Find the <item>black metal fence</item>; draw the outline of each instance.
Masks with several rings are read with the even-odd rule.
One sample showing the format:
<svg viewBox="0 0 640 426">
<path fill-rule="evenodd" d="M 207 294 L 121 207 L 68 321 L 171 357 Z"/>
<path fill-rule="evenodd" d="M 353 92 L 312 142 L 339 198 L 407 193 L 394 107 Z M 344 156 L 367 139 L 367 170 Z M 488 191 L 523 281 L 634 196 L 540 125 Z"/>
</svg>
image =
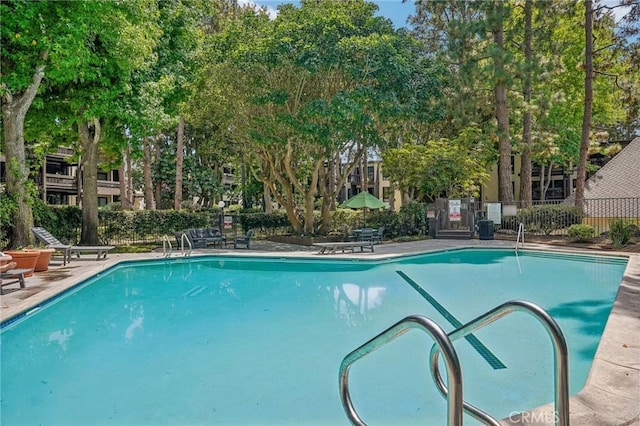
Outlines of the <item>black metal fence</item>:
<svg viewBox="0 0 640 426">
<path fill-rule="evenodd" d="M 245 215 L 233 213 L 201 212 L 146 211 L 142 212 L 100 212 L 98 234 L 103 243 L 112 245 L 161 244 L 164 236 L 174 239 L 174 233 L 191 228 L 217 227 L 228 237 L 244 234 L 248 227 L 254 230 L 257 237 L 291 234 L 292 230 L 284 214 L 271 214 Z M 523 223 L 527 234 L 567 236 L 569 227 L 574 224 L 585 224 L 593 227 L 596 235 L 607 234 L 611 220 L 620 219 L 640 226 L 640 198 L 586 199 L 582 211 L 565 201 L 535 202 L 533 206 L 525 208 L 518 206 L 515 216 L 503 216 L 510 209 L 504 208 L 501 222 L 493 222 L 498 232 L 517 233 L 519 224 Z M 372 213 L 366 217 L 368 226 L 385 228 L 385 238 L 394 238 L 428 233 L 427 205 L 415 204 L 397 213 L 386 211 Z M 78 221 L 69 221 L 66 227 L 60 222 L 56 224 L 38 224 L 46 227 L 63 242 L 78 244 L 80 233 Z M 477 203 L 476 210 L 478 219 L 486 218 L 488 205 Z M 343 228 L 351 226 L 343 219 L 337 221 L 333 233 L 348 232 Z"/>
<path fill-rule="evenodd" d="M 530 234 L 544 235 L 567 236 L 569 227 L 575 224 L 589 225 L 593 227 L 596 235 L 607 235 L 610 224 L 613 220 L 622 220 L 640 226 L 640 198 L 601 198 L 599 199 L 585 199 L 582 210 L 567 201 L 559 201 L 536 202 L 530 207 L 524 207 L 518 205 L 516 216 L 503 216 L 499 227 L 501 231 L 516 232 L 520 223 L 524 224 L 526 232 Z M 477 207 L 486 213 L 486 205 Z"/>
<path fill-rule="evenodd" d="M 99 218 L 98 234 L 103 244 L 115 245 L 162 244 L 163 239 L 166 235 L 173 242 L 176 234 L 191 228 L 197 229 L 214 227 L 219 229 L 226 236 L 232 238 L 238 234 L 243 234 L 237 214 L 194 214 L 187 218 L 183 215 L 175 218 L 165 214 L 159 214 L 150 218 L 137 212 L 125 215 L 121 214 L 101 214 Z"/>
</svg>

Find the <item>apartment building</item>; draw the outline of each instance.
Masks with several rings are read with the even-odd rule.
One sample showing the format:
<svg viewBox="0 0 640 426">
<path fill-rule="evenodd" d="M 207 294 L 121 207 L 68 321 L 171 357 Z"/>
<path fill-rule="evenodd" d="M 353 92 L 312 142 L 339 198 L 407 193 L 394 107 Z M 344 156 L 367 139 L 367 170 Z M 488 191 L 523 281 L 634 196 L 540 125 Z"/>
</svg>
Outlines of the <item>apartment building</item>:
<svg viewBox="0 0 640 426">
<path fill-rule="evenodd" d="M 364 176 L 361 175 L 361 168 L 357 167 L 348 176 L 344 187 L 339 191 L 338 202 L 341 203 L 362 191 L 366 190 L 379 199 L 388 204 L 392 202 L 391 182 L 385 174 L 382 160 L 378 159 L 372 159 L 367 162 L 366 188 L 364 188 Z M 398 211 L 401 206 L 401 198 L 400 191 L 396 190 L 393 198 L 394 210 Z"/>
<path fill-rule="evenodd" d="M 80 205 L 80 196 L 81 186 L 79 168 L 78 164 L 72 160 L 74 152 L 71 148 L 59 147 L 55 153 L 47 154 L 41 169 L 35 173 L 35 181 L 45 201 L 52 205 Z M 120 200 L 119 174 L 117 170 L 106 171 L 98 170 L 98 205 L 103 206 Z M 4 183 L 6 170 L 6 159 L 4 155 L 0 155 L 0 180 Z"/>
<path fill-rule="evenodd" d="M 534 163 L 532 166 L 531 181 L 533 200 L 562 201 L 573 194 L 576 186 L 577 174 L 577 165 L 571 168 L 565 168 L 560 166 L 542 167 Z M 484 203 L 498 201 L 498 164 L 491 168 L 490 178 L 481 188 L 480 200 Z M 513 190 L 516 202 L 520 200 L 520 181 L 521 159 L 520 155 L 511 155 L 511 178 Z M 590 155 L 588 162 L 599 169 L 609 162 L 614 157 L 598 153 Z M 611 142 L 611 144 L 619 144 L 623 149 L 630 144 L 629 140 Z M 597 172 L 593 171 L 587 173 L 587 179 Z"/>
</svg>

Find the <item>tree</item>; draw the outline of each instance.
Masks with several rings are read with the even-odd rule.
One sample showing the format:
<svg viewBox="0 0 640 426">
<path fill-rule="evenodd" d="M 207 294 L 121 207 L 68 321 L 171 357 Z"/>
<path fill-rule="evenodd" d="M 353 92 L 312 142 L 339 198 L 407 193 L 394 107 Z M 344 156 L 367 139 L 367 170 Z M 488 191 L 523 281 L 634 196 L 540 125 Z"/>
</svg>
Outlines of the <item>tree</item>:
<svg viewBox="0 0 640 426">
<path fill-rule="evenodd" d="M 26 116 L 46 74 L 49 85 L 74 80 L 75 73 L 83 58 L 76 53 L 83 49 L 89 27 L 102 17 L 100 11 L 102 5 L 98 2 L 87 3 L 70 1 L 50 2 L 36 2 L 15 0 L 0 2 L 0 13 L 3 22 L 0 27 L 1 43 L 1 57 L 0 92 L 2 100 L 3 146 L 7 158 L 8 172 L 6 176 L 7 194 L 14 199 L 17 207 L 14 218 L 10 242 L 11 247 L 26 246 L 32 242 L 33 217 L 27 194 L 29 167 L 25 153 L 24 126 Z"/>
<path fill-rule="evenodd" d="M 387 149 L 382 154 L 386 173 L 403 191 L 413 193 L 415 199 L 432 202 L 439 197 L 462 197 L 471 194 L 477 196 L 481 185 L 488 179 L 487 165 L 490 160 L 486 155 L 487 150 L 482 147 L 484 138 L 477 130 L 469 129 L 455 139 L 442 138 L 435 140 L 430 140 L 423 144 L 408 144 L 400 148 Z"/>
<path fill-rule="evenodd" d="M 222 130 L 227 138 L 236 142 L 255 178 L 263 183 L 284 208 L 295 230 L 304 233 L 323 232 L 323 227 L 314 230 L 313 215 L 315 202 L 320 202 L 324 225 L 328 222 L 328 213 L 333 199 L 368 148 L 382 142 L 380 128 L 385 110 L 391 111 L 399 92 L 390 89 L 408 75 L 414 57 L 410 56 L 410 40 L 395 33 L 389 21 L 373 16 L 375 6 L 359 0 L 321 2 L 303 1 L 300 8 L 289 5 L 281 6 L 279 16 L 272 21 L 252 11 L 246 12 L 212 40 L 211 64 L 203 69 L 198 88 L 203 100 L 193 110 L 207 110 L 206 116 Z M 342 167 L 332 166 L 337 155 L 347 163 Z"/>
<path fill-rule="evenodd" d="M 510 11 L 503 2 L 485 2 L 488 6 L 488 28 L 491 32 L 495 46 L 491 51 L 493 63 L 493 87 L 495 99 L 495 111 L 498 124 L 499 155 L 498 168 L 499 199 L 504 204 L 514 204 L 515 200 L 513 192 L 511 174 L 511 139 L 509 123 L 509 114 L 507 100 L 507 91 L 510 78 L 504 62 L 508 60 L 504 43 L 504 21 L 506 16 Z"/>
<path fill-rule="evenodd" d="M 100 162 L 101 145 L 105 143 L 112 144 L 110 151 L 125 151 L 128 140 L 124 134 L 116 129 L 126 115 L 126 104 L 123 100 L 128 96 L 132 71 L 149 66 L 158 30 L 156 21 L 157 15 L 154 1 L 145 1 L 118 3 L 108 1 L 95 3 L 100 5 L 101 20 L 93 24 L 87 31 L 82 49 L 77 54 L 83 57 L 75 72 L 75 78 L 67 84 L 52 86 L 42 95 L 49 107 L 55 106 L 60 114 L 58 120 L 75 124 L 79 138 L 80 167 L 82 176 L 82 208 L 83 218 L 80 244 L 99 245 L 98 230 L 97 189 L 97 172 Z"/>
<path fill-rule="evenodd" d="M 592 105 L 594 71 L 593 64 L 593 4 L 591 0 L 585 0 L 585 61 L 584 65 L 585 69 L 584 86 L 584 109 L 579 158 L 574 202 L 577 207 L 582 209 L 584 202 L 584 192 L 589 145 L 591 133 Z"/>
<path fill-rule="evenodd" d="M 513 85 L 512 64 L 513 59 L 504 42 L 504 26 L 512 11 L 511 2 L 460 2 L 452 0 L 439 2 L 419 2 L 416 6 L 416 15 L 411 19 L 416 37 L 424 41 L 427 54 L 439 57 L 449 66 L 448 96 L 445 107 L 453 125 L 443 131 L 442 137 L 457 137 L 464 128 L 471 126 L 478 128 L 481 133 L 498 142 L 499 197 L 503 203 L 512 204 L 514 200 L 511 179 L 511 137 L 509 123 L 509 109 L 507 93 Z"/>
<path fill-rule="evenodd" d="M 532 206 L 532 194 L 531 181 L 532 163 L 531 154 L 533 142 L 532 141 L 532 134 L 533 116 L 530 105 L 532 98 L 532 75 L 533 57 L 532 46 L 533 30 L 532 26 L 533 6 L 533 0 L 526 0 L 524 8 L 524 39 L 523 46 L 524 58 L 523 83 L 523 99 L 525 106 L 523 114 L 522 148 L 520 178 L 520 200 L 523 208 Z"/>
</svg>

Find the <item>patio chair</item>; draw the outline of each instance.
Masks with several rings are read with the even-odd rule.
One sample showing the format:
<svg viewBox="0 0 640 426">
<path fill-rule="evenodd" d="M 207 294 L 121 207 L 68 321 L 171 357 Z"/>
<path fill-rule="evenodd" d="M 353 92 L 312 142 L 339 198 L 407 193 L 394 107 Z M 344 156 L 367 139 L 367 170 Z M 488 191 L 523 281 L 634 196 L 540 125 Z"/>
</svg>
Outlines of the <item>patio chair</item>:
<svg viewBox="0 0 640 426">
<path fill-rule="evenodd" d="M 207 240 L 202 229 L 197 229 L 191 228 L 193 229 L 188 229 L 184 231 L 191 244 L 191 248 L 206 248 Z"/>
<path fill-rule="evenodd" d="M 358 241 L 372 242 L 374 238 L 374 230 L 370 228 L 363 228 L 365 229 L 361 229 L 358 235 Z"/>
<path fill-rule="evenodd" d="M 250 244 L 252 237 L 254 233 L 253 229 L 250 229 L 246 234 L 244 237 L 235 237 L 234 240 L 234 249 L 239 247 L 240 246 L 244 246 L 248 249 L 250 249 Z"/>
<path fill-rule="evenodd" d="M 222 234 L 219 228 L 212 227 L 214 228 L 206 228 L 204 234 L 205 235 L 207 244 L 211 243 L 214 247 L 214 249 L 217 244 L 221 249 L 224 243 L 225 248 L 227 245 L 227 241 L 226 236 Z"/>
<path fill-rule="evenodd" d="M 108 252 L 114 248 L 114 246 L 80 246 L 64 244 L 45 229 L 41 227 L 33 227 L 32 230 L 37 239 L 45 244 L 49 247 L 61 252 L 63 255 L 63 267 L 66 263 L 71 261 L 71 256 L 75 254 L 79 259 L 81 254 L 92 253 L 96 253 L 96 260 L 106 259 Z"/>
<path fill-rule="evenodd" d="M 372 240 L 373 244 L 381 244 L 383 238 L 384 228 L 382 227 L 380 228 L 378 228 L 374 233 L 372 237 Z"/>
</svg>

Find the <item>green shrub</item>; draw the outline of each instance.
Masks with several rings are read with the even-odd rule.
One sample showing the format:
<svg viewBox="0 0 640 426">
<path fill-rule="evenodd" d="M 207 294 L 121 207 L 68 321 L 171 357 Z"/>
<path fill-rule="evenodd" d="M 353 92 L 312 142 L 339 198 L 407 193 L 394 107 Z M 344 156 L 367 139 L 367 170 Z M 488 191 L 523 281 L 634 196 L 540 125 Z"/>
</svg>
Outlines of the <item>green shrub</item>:
<svg viewBox="0 0 640 426">
<path fill-rule="evenodd" d="M 620 248 L 626 246 L 629 242 L 632 235 L 632 223 L 621 219 L 613 219 L 609 224 L 609 235 L 615 248 Z"/>
<path fill-rule="evenodd" d="M 80 208 L 76 206 L 64 206 L 44 205 L 34 209 L 34 222 L 35 226 L 39 226 L 48 230 L 61 241 L 68 244 L 76 244 L 79 239 L 79 234 L 82 222 L 82 212 Z"/>
<path fill-rule="evenodd" d="M 502 228 L 516 231 L 519 223 L 524 223 L 527 230 L 531 232 L 542 233 L 548 236 L 554 231 L 565 229 L 575 224 L 581 224 L 583 216 L 579 208 L 571 205 L 558 204 L 548 205 L 539 205 L 518 210 L 516 217 L 504 217 L 502 223 Z"/>
<path fill-rule="evenodd" d="M 585 242 L 595 235 L 595 229 L 591 225 L 581 224 L 574 224 L 569 227 L 568 232 L 573 241 L 581 242 Z"/>
<path fill-rule="evenodd" d="M 17 205 L 11 197 L 4 194 L 2 189 L 0 186 L 0 249 L 8 246 L 13 220 L 17 209 Z"/>
<path fill-rule="evenodd" d="M 282 228 L 290 228 L 290 222 L 285 212 L 280 211 L 267 214 L 262 212 L 256 213 L 241 214 L 239 218 L 242 226 L 243 230 L 253 229 L 262 230 L 268 235 L 272 235 L 276 233 L 275 231 Z"/>
</svg>

